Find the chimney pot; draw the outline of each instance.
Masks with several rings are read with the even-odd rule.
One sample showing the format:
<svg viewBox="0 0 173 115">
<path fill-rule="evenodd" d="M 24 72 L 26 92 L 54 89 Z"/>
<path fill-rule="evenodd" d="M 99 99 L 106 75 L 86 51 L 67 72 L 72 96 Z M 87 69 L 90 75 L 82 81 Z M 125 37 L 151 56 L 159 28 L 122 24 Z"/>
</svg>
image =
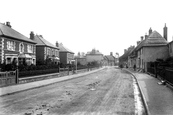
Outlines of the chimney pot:
<svg viewBox="0 0 173 115">
<path fill-rule="evenodd" d="M 141 36 L 141 41 L 143 41 L 143 36 Z"/>
<path fill-rule="evenodd" d="M 6 22 L 6 26 L 7 26 L 11 28 L 10 22 Z"/>
<path fill-rule="evenodd" d="M 34 36 L 35 36 L 33 31 L 31 31 L 30 35 L 30 39 L 34 40 Z"/>
<path fill-rule="evenodd" d="M 56 47 L 59 47 L 59 44 L 57 40 L 56 43 Z"/>
</svg>

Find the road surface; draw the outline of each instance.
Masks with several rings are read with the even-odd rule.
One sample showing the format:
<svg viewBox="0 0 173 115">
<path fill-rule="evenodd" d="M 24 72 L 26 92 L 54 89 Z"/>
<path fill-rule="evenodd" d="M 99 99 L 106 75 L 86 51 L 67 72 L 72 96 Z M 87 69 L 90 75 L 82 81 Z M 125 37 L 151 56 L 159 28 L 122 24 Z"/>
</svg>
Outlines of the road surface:
<svg viewBox="0 0 173 115">
<path fill-rule="evenodd" d="M 114 68 L 107 68 L 103 70 L 89 75 L 88 75 L 77 78 L 56 83 L 51 85 L 30 90 L 0 97 L 0 115 L 62 115 L 119 115 L 134 115 L 135 113 L 134 93 L 133 86 L 133 80 L 131 76 L 124 71 Z"/>
</svg>

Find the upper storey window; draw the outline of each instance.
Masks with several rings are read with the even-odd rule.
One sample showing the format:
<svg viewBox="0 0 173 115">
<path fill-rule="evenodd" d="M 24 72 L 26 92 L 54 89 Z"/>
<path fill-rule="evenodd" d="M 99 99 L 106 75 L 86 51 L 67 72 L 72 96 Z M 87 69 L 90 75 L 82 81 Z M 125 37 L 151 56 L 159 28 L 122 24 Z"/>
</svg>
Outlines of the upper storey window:
<svg viewBox="0 0 173 115">
<path fill-rule="evenodd" d="M 24 45 L 25 44 L 21 43 L 19 45 L 19 52 L 23 53 L 24 51 Z"/>
<path fill-rule="evenodd" d="M 7 49 L 13 51 L 15 51 L 15 42 L 13 41 L 7 41 Z"/>
</svg>

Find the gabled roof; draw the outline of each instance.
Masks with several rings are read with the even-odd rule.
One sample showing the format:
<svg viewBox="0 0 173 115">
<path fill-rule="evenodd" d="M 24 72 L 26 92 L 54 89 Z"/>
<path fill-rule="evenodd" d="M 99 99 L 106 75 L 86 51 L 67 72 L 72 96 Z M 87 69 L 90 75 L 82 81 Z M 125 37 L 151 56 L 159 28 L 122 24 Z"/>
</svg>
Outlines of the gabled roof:
<svg viewBox="0 0 173 115">
<path fill-rule="evenodd" d="M 99 50 L 94 49 L 93 48 L 91 52 L 87 52 L 86 56 L 87 55 L 104 55 L 98 51 Z"/>
<path fill-rule="evenodd" d="M 61 43 L 60 42 L 59 47 L 60 51 L 58 52 L 67 52 L 75 54 L 73 53 L 75 52 L 73 52 L 67 48 Z"/>
<path fill-rule="evenodd" d="M 110 61 L 114 61 L 115 60 L 114 56 L 108 55 L 104 56 Z"/>
<path fill-rule="evenodd" d="M 59 48 L 49 42 L 42 37 L 42 35 L 35 35 L 33 40 L 37 43 L 36 46 L 48 46 L 54 48 L 59 49 Z"/>
<path fill-rule="evenodd" d="M 128 60 L 128 57 L 133 50 L 134 49 L 129 49 L 131 50 L 127 50 L 126 53 L 125 53 L 121 56 L 118 58 L 121 60 Z"/>
<path fill-rule="evenodd" d="M 23 35 L 10 27 L 9 27 L 4 24 L 0 23 L 0 36 L 5 36 L 16 39 L 17 40 L 25 41 L 28 42 L 36 44 L 35 42 Z"/>
</svg>

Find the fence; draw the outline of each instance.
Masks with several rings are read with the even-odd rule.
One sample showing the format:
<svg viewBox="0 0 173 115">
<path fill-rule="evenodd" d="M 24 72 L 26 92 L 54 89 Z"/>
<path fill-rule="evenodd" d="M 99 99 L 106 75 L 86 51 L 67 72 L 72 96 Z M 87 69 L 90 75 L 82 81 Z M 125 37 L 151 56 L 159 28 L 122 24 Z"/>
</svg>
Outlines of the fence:
<svg viewBox="0 0 173 115">
<path fill-rule="evenodd" d="M 161 76 L 160 77 L 173 85 L 173 69 L 172 68 L 158 67 L 157 68 L 157 75 Z"/>
<path fill-rule="evenodd" d="M 17 70 L 15 71 L 1 72 L 0 73 L 0 87 L 5 86 L 12 85 L 13 84 L 17 84 L 18 82 L 18 75 Z"/>
</svg>

